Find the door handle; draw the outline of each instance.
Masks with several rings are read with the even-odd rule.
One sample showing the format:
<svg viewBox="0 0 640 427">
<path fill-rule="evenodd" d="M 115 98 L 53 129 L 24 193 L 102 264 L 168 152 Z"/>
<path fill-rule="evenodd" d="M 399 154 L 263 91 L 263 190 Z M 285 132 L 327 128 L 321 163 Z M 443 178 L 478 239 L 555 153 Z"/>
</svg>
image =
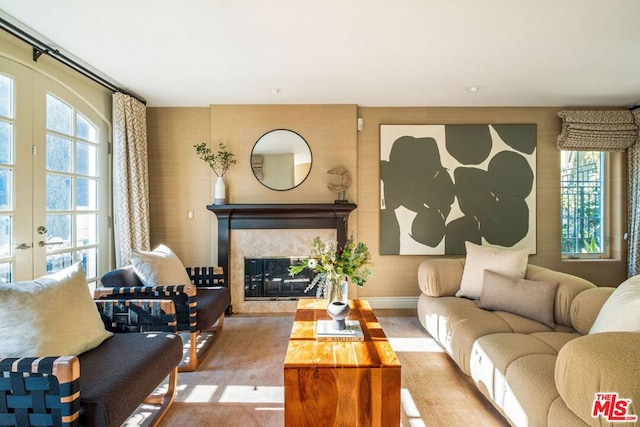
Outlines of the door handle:
<svg viewBox="0 0 640 427">
<path fill-rule="evenodd" d="M 15 249 L 24 250 L 28 249 L 32 247 L 32 245 L 26 243 L 22 243 L 19 245 L 14 246 Z"/>
<path fill-rule="evenodd" d="M 39 247 L 50 246 L 55 245 L 59 245 L 65 243 L 62 241 L 49 242 L 39 241 L 38 243 Z"/>
</svg>

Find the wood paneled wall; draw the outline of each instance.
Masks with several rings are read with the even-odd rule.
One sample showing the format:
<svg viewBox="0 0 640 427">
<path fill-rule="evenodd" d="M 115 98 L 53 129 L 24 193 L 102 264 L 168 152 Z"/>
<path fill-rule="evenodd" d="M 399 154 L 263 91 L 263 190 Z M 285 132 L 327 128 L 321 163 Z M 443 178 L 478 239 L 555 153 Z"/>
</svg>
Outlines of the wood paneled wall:
<svg viewBox="0 0 640 427">
<path fill-rule="evenodd" d="M 382 297 L 415 296 L 419 293 L 416 274 L 418 264 L 426 256 L 379 256 L 379 125 L 384 124 L 468 124 L 491 123 L 537 123 L 537 254 L 530 257 L 531 263 L 582 276 L 600 285 L 617 285 L 626 278 L 625 246 L 621 238 L 626 228 L 626 203 L 621 211 L 611 212 L 613 226 L 611 234 L 614 259 L 586 261 L 562 261 L 560 257 L 560 173 L 560 158 L 555 139 L 561 130 L 556 108 L 468 108 L 358 107 L 354 105 L 213 105 L 205 108 L 148 108 L 148 123 L 151 195 L 151 216 L 152 245 L 165 242 L 189 265 L 209 265 L 217 259 L 217 225 L 214 216 L 204 207 L 212 202 L 212 192 L 215 176 L 195 154 L 193 145 L 204 140 L 214 145 L 222 142 L 237 155 L 238 162 L 226 176 L 228 203 L 267 203 L 332 202 L 336 195 L 327 189 L 327 182 L 336 178 L 325 174 L 331 167 L 344 166 L 354 174 L 354 183 L 347 193 L 348 200 L 358 203 L 358 209 L 350 216 L 349 229 L 370 246 L 374 259 L 374 277 L 358 293 L 359 297 Z M 291 191 L 274 191 L 263 186 L 254 178 L 250 165 L 250 152 L 256 140 L 267 131 L 281 128 L 295 130 L 309 142 L 313 157 L 313 164 L 310 175 L 304 183 Z M 625 201 L 625 156 L 619 153 L 613 159 L 611 173 L 614 178 L 613 197 Z M 364 131 L 357 132 L 357 117 L 364 119 Z M 187 219 L 187 211 L 194 210 L 194 220 Z"/>
</svg>

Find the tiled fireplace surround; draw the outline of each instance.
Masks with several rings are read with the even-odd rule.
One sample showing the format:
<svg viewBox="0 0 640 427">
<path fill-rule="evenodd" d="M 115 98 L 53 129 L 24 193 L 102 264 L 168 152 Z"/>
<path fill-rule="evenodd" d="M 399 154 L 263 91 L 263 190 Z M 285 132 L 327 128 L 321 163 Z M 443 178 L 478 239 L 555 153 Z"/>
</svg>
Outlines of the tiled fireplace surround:
<svg viewBox="0 0 640 427">
<path fill-rule="evenodd" d="M 280 230 L 256 229 L 254 230 L 232 230 L 230 236 L 230 253 L 229 257 L 230 269 L 230 278 L 233 312 L 251 313 L 295 312 L 297 301 L 280 300 L 276 301 L 244 301 L 244 258 L 252 258 L 289 256 L 307 256 L 314 237 L 318 236 L 324 241 L 337 238 L 335 230 L 325 229 L 308 229 Z M 308 295 L 315 296 L 315 290 L 311 290 Z"/>
<path fill-rule="evenodd" d="M 295 312 L 297 301 L 278 300 L 274 301 L 244 301 L 244 258 L 250 258 L 288 256 L 304 257 L 308 255 L 314 237 L 318 236 L 323 240 L 345 240 L 347 232 L 347 220 L 351 211 L 356 208 L 356 204 L 344 205 L 320 204 L 257 204 L 253 205 L 211 205 L 206 207 L 216 215 L 218 222 L 218 264 L 224 268 L 226 279 L 231 291 L 233 311 L 239 313 L 266 313 Z M 310 296 L 315 296 L 315 291 L 311 290 Z"/>
</svg>

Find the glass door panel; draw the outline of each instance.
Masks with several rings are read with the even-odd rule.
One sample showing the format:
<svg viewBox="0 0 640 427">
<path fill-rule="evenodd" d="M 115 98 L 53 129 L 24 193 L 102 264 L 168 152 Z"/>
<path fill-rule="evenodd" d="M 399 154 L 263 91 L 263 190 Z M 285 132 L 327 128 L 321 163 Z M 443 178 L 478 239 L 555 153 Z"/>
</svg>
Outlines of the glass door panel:
<svg viewBox="0 0 640 427">
<path fill-rule="evenodd" d="M 90 107 L 86 100 L 43 74 L 0 56 L 0 282 L 27 280 L 58 270 L 78 261 L 82 262 L 90 285 L 108 265 L 108 166 L 107 137 L 109 133 L 108 118 Z"/>
<path fill-rule="evenodd" d="M 28 68 L 0 57 L 0 282 L 9 282 L 32 278 L 32 257 L 31 222 L 32 201 L 30 191 L 32 181 L 31 148 L 33 111 L 25 100 L 29 101 L 33 93 L 29 79 L 24 73 Z"/>
<path fill-rule="evenodd" d="M 47 232 L 40 244 L 46 246 L 47 272 L 52 272 L 78 261 L 82 262 L 85 272 L 89 278 L 97 276 L 99 235 L 98 229 L 99 207 L 99 192 L 98 159 L 100 131 L 94 123 L 65 101 L 49 93 L 46 102 L 46 214 Z"/>
</svg>

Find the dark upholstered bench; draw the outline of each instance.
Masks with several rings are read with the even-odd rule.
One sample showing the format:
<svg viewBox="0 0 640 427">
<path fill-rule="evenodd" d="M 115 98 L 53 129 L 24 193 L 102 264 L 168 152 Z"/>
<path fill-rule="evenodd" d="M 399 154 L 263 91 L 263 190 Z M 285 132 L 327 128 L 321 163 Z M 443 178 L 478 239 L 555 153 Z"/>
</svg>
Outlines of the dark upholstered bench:
<svg viewBox="0 0 640 427">
<path fill-rule="evenodd" d="M 141 403 L 156 404 L 158 408 L 147 422 L 151 425 L 157 425 L 173 402 L 175 394 L 179 364 L 182 358 L 182 341 L 177 334 L 165 332 L 137 332 L 154 327 L 175 330 L 175 307 L 171 301 L 154 300 L 122 301 L 105 300 L 96 303 L 107 328 L 116 333 L 95 348 L 77 356 L 8 358 L 0 359 L 0 425 L 20 426 L 43 425 L 79 426 L 119 426 L 132 414 Z M 166 392 L 160 395 L 151 395 L 167 376 L 169 378 Z M 124 329 L 135 333 L 121 333 Z"/>
<path fill-rule="evenodd" d="M 80 425 L 105 426 L 119 426 L 135 411 L 140 402 L 159 403 L 147 398 L 167 376 L 167 372 L 172 372 L 179 364 L 182 358 L 182 343 L 180 337 L 174 334 L 147 332 L 145 333 L 120 333 L 105 341 L 99 347 L 78 356 L 81 374 L 80 385 Z M 162 396 L 158 400 L 173 399 L 173 389 L 169 396 Z M 175 383 L 169 387 L 175 389 Z"/>
<path fill-rule="evenodd" d="M 225 286 L 221 267 L 189 267 L 185 269 L 193 283 L 187 284 L 180 284 L 165 286 L 144 286 L 131 265 L 108 272 L 101 277 L 102 287 L 97 288 L 94 293 L 95 299 L 108 298 L 154 298 L 171 299 L 176 306 L 177 320 L 177 331 L 190 332 L 190 341 L 188 362 L 180 366 L 180 371 L 192 371 L 196 369 L 199 363 L 197 338 L 202 331 L 215 332 L 217 337 L 223 326 L 225 313 L 231 310 L 231 297 L 229 289 Z"/>
</svg>

